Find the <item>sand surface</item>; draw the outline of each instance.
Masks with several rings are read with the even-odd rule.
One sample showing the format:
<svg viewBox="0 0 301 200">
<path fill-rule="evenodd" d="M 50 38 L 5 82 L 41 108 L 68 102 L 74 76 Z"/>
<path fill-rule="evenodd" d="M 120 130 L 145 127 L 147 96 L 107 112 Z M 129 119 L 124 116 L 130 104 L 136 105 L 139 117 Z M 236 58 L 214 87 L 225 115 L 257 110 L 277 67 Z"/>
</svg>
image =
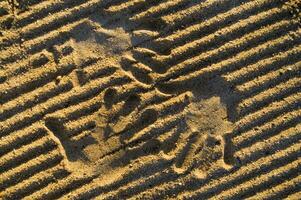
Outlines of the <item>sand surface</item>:
<svg viewBox="0 0 301 200">
<path fill-rule="evenodd" d="M 1 0 L 0 5 L 0 199 L 231 199 L 301 199 L 301 57 L 300 0 Z"/>
</svg>

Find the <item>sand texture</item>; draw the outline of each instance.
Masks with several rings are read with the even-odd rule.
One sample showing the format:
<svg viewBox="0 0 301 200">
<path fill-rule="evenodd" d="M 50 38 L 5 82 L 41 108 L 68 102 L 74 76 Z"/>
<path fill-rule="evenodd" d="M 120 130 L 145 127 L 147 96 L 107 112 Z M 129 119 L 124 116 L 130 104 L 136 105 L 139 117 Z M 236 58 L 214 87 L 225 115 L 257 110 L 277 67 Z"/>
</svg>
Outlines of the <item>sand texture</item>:
<svg viewBox="0 0 301 200">
<path fill-rule="evenodd" d="M 0 199 L 42 199 L 190 199 L 255 199 L 301 199 L 301 0 L 0 0 Z"/>
</svg>

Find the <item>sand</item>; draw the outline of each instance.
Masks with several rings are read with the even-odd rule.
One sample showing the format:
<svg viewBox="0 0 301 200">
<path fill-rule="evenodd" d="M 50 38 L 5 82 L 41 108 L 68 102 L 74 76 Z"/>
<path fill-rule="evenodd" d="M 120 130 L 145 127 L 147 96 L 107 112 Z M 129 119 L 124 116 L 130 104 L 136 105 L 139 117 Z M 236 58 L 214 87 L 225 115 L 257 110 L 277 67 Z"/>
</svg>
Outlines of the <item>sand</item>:
<svg viewBox="0 0 301 200">
<path fill-rule="evenodd" d="M 1 0 L 0 5 L 0 199 L 257 199 L 301 199 L 301 43 L 300 14 L 301 2 L 296 0 L 77 0 Z"/>
</svg>

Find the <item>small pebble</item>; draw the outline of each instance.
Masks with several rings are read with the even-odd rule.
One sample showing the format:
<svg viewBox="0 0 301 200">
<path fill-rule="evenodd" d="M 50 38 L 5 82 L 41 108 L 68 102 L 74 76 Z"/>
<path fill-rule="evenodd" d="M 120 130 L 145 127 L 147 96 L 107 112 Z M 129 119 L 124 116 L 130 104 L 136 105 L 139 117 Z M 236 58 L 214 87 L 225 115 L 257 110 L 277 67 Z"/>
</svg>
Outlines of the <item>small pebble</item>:
<svg viewBox="0 0 301 200">
<path fill-rule="evenodd" d="M 55 81 L 56 84 L 59 84 L 60 80 L 61 82 L 62 77 L 60 76 L 58 76 Z"/>
</svg>

